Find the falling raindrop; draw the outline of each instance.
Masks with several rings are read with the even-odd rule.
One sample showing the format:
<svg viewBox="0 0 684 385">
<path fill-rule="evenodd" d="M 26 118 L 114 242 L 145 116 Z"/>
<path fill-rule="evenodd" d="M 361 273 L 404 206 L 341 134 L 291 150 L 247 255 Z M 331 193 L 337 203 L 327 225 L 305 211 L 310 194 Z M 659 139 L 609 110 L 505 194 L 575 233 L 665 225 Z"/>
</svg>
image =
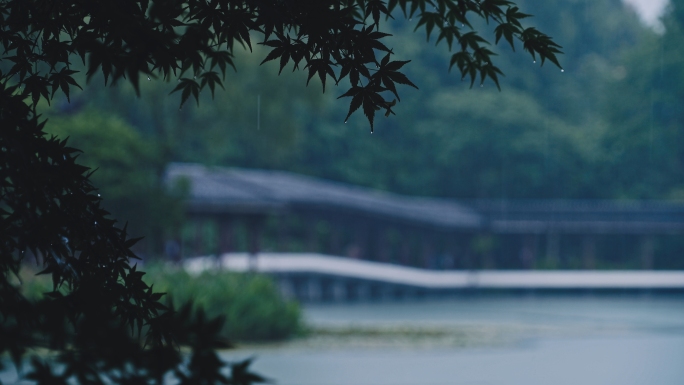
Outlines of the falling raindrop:
<svg viewBox="0 0 684 385">
<path fill-rule="evenodd" d="M 100 197 L 101 196 L 98 192 L 97 196 Z"/>
<path fill-rule="evenodd" d="M 536 60 L 535 61 L 534 59 L 533 64 L 536 64 Z"/>
<path fill-rule="evenodd" d="M 148 75 L 147 79 L 149 82 L 151 80 L 149 76 Z"/>
<path fill-rule="evenodd" d="M 561 72 L 564 72 L 564 69 L 561 69 Z"/>
<path fill-rule="evenodd" d="M 344 121 L 345 125 L 348 121 L 346 120 Z"/>
<path fill-rule="evenodd" d="M 97 221 L 95 221 L 94 224 L 97 225 Z"/>
</svg>

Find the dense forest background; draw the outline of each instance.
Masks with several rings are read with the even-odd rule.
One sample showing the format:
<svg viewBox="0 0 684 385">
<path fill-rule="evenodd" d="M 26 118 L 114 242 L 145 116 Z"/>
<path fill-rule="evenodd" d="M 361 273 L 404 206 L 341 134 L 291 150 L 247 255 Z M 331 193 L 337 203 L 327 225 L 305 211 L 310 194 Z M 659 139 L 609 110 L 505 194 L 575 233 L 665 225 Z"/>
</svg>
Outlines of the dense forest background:
<svg viewBox="0 0 684 385">
<path fill-rule="evenodd" d="M 386 43 L 403 59 L 413 60 L 403 69 L 420 90 L 403 87 L 396 117 L 378 118 L 372 137 L 366 120 L 360 112 L 344 123 L 348 103 L 335 100 L 342 91 L 329 87 L 324 95 L 314 79 L 307 88 L 305 73 L 284 71 L 279 77 L 276 62 L 258 66 L 265 55 L 259 48 L 236 57 L 237 72 L 230 73 L 212 101 L 208 92 L 198 106 L 188 102 L 179 110 L 179 94 L 168 95 L 175 85 L 154 79 L 142 83 L 140 99 L 126 83 L 106 88 L 98 77 L 69 102 L 57 99 L 51 106 L 40 106 L 49 121 L 45 130 L 61 137 L 69 136 L 70 145 L 84 150 L 81 163 L 98 168 L 92 179 L 100 187 L 106 206 L 118 219 L 129 222 L 133 234 L 161 237 L 169 225 L 182 220 L 178 203 L 183 196 L 182 186 L 170 193 L 162 185 L 163 170 L 169 162 L 196 162 L 211 165 L 284 170 L 406 194 L 462 199 L 684 199 L 684 65 L 684 8 L 671 8 L 663 19 L 665 30 L 659 33 L 640 23 L 635 13 L 619 0 L 597 2 L 586 0 L 551 0 L 543 2 L 519 0 L 520 8 L 536 16 L 530 22 L 563 46 L 563 72 L 553 65 L 534 65 L 530 56 L 504 46 L 496 47 L 498 64 L 505 73 L 499 92 L 492 82 L 473 87 L 448 70 L 449 56 L 444 41 L 434 48 L 435 37 L 428 43 L 424 34 L 413 33 L 414 22 L 390 22 L 393 35 Z"/>
</svg>

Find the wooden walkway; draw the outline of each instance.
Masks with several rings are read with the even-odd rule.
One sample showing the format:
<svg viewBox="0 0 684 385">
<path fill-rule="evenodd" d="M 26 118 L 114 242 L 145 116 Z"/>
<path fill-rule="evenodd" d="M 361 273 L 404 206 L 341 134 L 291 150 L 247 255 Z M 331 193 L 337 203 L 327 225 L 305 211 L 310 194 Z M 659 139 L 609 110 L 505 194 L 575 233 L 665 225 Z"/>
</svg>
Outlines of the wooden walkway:
<svg viewBox="0 0 684 385">
<path fill-rule="evenodd" d="M 429 270 L 403 266 L 310 253 L 261 253 L 255 258 L 250 258 L 247 253 L 231 253 L 222 255 L 218 260 L 214 257 L 197 257 L 186 260 L 185 266 L 188 271 L 197 273 L 203 270 L 221 268 L 238 272 L 253 271 L 281 276 L 302 276 L 325 277 L 348 280 L 365 281 L 426 289 L 604 289 L 684 289 L 684 271 L 625 271 L 565 270 L 546 271 L 532 270 Z"/>
</svg>

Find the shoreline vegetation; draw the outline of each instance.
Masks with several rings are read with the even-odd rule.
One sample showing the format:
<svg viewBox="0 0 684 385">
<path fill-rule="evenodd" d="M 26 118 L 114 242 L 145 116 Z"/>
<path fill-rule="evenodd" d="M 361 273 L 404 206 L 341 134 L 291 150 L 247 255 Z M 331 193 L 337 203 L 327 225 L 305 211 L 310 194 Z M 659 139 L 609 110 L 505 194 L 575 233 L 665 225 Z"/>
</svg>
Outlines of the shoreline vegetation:
<svg viewBox="0 0 684 385">
<path fill-rule="evenodd" d="M 344 324 L 308 325 L 304 331 L 293 338 L 281 341 L 277 341 L 239 344 L 235 346 L 235 352 L 246 351 L 300 350 L 326 351 L 331 350 L 409 350 L 503 348 L 523 345 L 533 340 L 550 338 L 569 339 L 596 336 L 617 336 L 632 330 L 628 325 L 557 325 L 549 324 L 533 325 L 522 323 L 488 323 L 482 324 L 466 323 L 458 325 L 382 324 Z"/>
<path fill-rule="evenodd" d="M 366 349 L 401 349 L 468 348 L 502 347 L 516 345 L 541 337 L 556 337 L 560 338 L 621 333 L 627 331 L 628 326 L 605 325 L 592 322 L 568 325 L 555 325 L 551 323 L 538 323 L 532 324 L 509 322 L 418 323 L 410 322 L 314 322 L 305 320 L 303 310 L 297 302 L 284 299 L 271 279 L 266 276 L 255 274 L 230 272 L 222 270 L 210 270 L 197 274 L 191 274 L 172 264 L 151 263 L 141 268 L 145 272 L 144 281 L 148 284 L 154 284 L 154 292 L 166 292 L 176 308 L 190 300 L 196 310 L 201 307 L 209 317 L 223 315 L 226 320 L 222 336 L 233 342 L 235 351 L 283 349 L 305 350 Z M 36 275 L 36 269 L 27 265 L 21 272 L 19 278 L 24 295 L 34 300 L 53 289 L 50 275 Z"/>
<path fill-rule="evenodd" d="M 146 284 L 153 285 L 154 292 L 166 293 L 166 301 L 162 300 L 168 306 L 170 301 L 176 310 L 190 301 L 195 312 L 201 308 L 207 317 L 225 316 L 225 321 L 221 336 L 236 344 L 281 341 L 286 340 L 302 333 L 304 329 L 301 311 L 297 302 L 284 299 L 271 279 L 262 275 L 234 273 L 220 270 L 216 271 L 207 271 L 197 275 L 190 274 L 178 267 L 169 264 L 153 263 L 140 268 L 145 274 L 143 279 Z M 40 299 L 44 294 L 53 291 L 51 275 L 35 275 L 39 271 L 33 266 L 25 266 L 14 283 L 20 285 L 23 295 L 32 300 Z"/>
<path fill-rule="evenodd" d="M 282 341 L 293 337 L 301 332 L 303 328 L 302 314 L 297 302 L 284 299 L 274 282 L 266 276 L 255 274 L 230 272 L 222 270 L 206 271 L 199 274 L 191 274 L 176 266 L 165 264 L 149 264 L 142 269 L 147 273 L 144 278 L 145 282 L 154 286 L 155 291 L 167 293 L 168 299 L 177 308 L 190 301 L 195 309 L 202 308 L 208 317 L 225 316 L 225 323 L 221 335 L 234 343 L 253 342 Z"/>
</svg>

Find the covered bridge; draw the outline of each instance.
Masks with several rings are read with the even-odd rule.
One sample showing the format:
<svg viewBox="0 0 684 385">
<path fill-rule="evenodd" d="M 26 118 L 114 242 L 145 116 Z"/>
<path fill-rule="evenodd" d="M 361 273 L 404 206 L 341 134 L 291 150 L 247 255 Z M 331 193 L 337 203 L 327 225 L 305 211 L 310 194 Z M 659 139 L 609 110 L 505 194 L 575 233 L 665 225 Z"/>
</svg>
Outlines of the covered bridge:
<svg viewBox="0 0 684 385">
<path fill-rule="evenodd" d="M 192 241 L 178 234 L 184 255 L 219 254 L 236 251 L 246 251 L 255 254 L 261 250 L 281 252 L 304 251 L 419 267 L 443 269 L 564 267 L 593 268 L 616 262 L 634 268 L 652 268 L 657 254 L 664 248 L 668 262 L 677 251 L 677 235 L 684 232 L 684 204 L 666 202 L 572 201 L 469 201 L 403 196 L 281 171 L 234 169 L 175 163 L 168 167 L 166 177 L 168 185 L 183 179 L 189 186 L 186 213 L 195 231 Z M 205 250 L 208 244 L 213 245 L 211 250 Z M 207 222 L 213 230 L 206 231 Z M 216 239 L 206 240 L 208 234 Z"/>
</svg>

